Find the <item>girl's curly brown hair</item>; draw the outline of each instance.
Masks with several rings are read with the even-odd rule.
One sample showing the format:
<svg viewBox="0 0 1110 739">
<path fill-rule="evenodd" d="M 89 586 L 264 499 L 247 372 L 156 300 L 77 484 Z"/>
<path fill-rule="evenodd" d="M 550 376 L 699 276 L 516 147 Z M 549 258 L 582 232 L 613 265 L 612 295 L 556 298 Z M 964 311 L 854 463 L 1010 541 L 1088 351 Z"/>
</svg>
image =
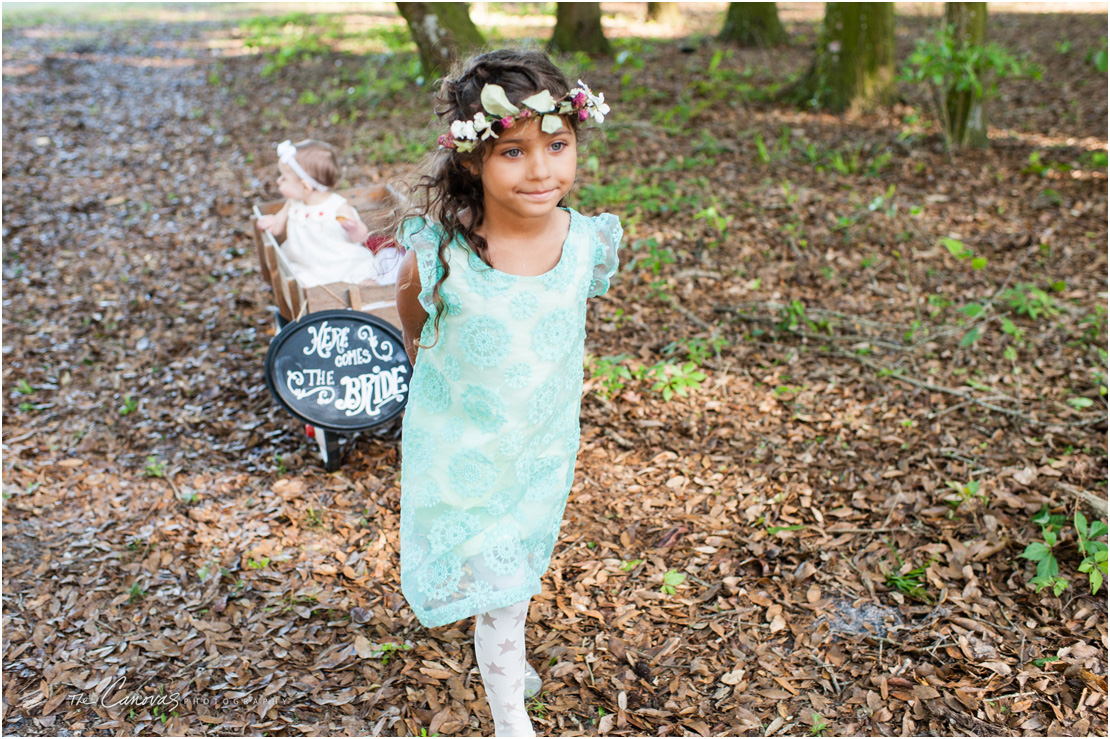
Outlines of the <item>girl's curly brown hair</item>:
<svg viewBox="0 0 1110 739">
<path fill-rule="evenodd" d="M 415 186 L 415 209 L 403 215 L 401 222 L 414 215 L 439 224 L 443 231 L 437 257 L 444 272 L 434 286 L 433 297 L 436 307 L 434 322 L 437 341 L 440 321 L 446 309 L 440 290 L 450 271 L 446 256 L 449 245 L 460 235 L 471 250 L 489 266 L 487 242 L 477 231 L 484 222 L 484 198 L 480 172 L 494 139 L 480 141 L 473 151 L 462 153 L 454 149 L 440 149 L 430 155 Z M 480 98 L 482 89 L 487 84 L 501 85 L 511 103 L 519 106 L 522 100 L 546 89 L 556 100 L 571 90 L 567 78 L 544 52 L 516 49 L 501 49 L 478 55 L 462 62 L 441 82 L 435 97 L 435 113 L 448 127 L 456 120 L 472 120 L 477 112 L 484 112 Z M 565 124 L 578 134 L 580 125 L 577 115 L 563 116 Z M 499 122 L 493 122 L 494 132 L 500 134 L 503 130 Z"/>
</svg>

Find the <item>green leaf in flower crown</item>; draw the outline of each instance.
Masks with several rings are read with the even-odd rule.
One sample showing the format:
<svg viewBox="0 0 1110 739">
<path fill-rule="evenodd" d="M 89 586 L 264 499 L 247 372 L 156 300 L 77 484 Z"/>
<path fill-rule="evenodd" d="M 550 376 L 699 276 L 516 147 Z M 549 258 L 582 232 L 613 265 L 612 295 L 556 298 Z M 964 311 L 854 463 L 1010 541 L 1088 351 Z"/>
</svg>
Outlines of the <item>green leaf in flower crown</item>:
<svg viewBox="0 0 1110 739">
<path fill-rule="evenodd" d="M 513 116 L 519 113 L 520 109 L 511 103 L 508 99 L 504 90 L 501 86 L 494 84 L 486 84 L 483 88 L 481 94 L 481 102 L 486 112 L 498 118 Z"/>
<path fill-rule="evenodd" d="M 540 113 L 548 113 L 554 110 L 555 106 L 555 101 L 550 92 L 544 89 L 543 91 L 522 100 L 521 104 L 530 108 Z"/>
<path fill-rule="evenodd" d="M 553 134 L 560 130 L 563 126 L 562 118 L 557 115 L 548 114 L 543 116 L 541 124 L 541 129 L 544 133 Z"/>
</svg>

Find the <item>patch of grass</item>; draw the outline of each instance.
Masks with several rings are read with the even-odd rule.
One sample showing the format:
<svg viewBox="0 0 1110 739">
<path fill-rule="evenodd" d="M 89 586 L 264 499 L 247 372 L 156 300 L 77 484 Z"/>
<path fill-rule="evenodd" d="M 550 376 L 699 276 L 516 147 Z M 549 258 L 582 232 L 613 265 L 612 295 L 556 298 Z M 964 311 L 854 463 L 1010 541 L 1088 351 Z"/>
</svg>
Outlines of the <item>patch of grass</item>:
<svg viewBox="0 0 1110 739">
<path fill-rule="evenodd" d="M 704 99 L 695 102 L 689 95 L 684 95 L 678 103 L 656 111 L 652 116 L 652 122 L 660 129 L 671 136 L 685 136 L 691 122 L 712 105 L 712 101 Z"/>
<path fill-rule="evenodd" d="M 954 481 L 946 481 L 946 486 L 952 491 L 943 501 L 952 508 L 949 517 L 953 517 L 964 504 L 973 501 L 979 501 L 984 508 L 990 501 L 985 493 L 980 492 L 980 484 L 978 480 L 970 480 L 967 484 Z"/>
<path fill-rule="evenodd" d="M 533 714 L 541 720 L 546 719 L 549 708 L 545 701 L 548 700 L 548 694 L 546 691 L 532 697 L 529 701 L 527 707 L 527 711 Z"/>
<path fill-rule="evenodd" d="M 243 34 L 243 44 L 247 48 L 266 52 L 268 61 L 261 73 L 264 78 L 290 64 L 323 52 L 330 48 L 321 39 L 335 37 L 340 29 L 340 18 L 322 14 L 311 14 L 303 12 L 294 12 L 276 16 L 264 15 L 249 18 L 241 24 L 240 29 Z"/>
<path fill-rule="evenodd" d="M 1102 75 L 1106 75 L 1110 66 L 1108 63 L 1108 46 L 1107 37 L 1103 36 L 1098 46 L 1091 47 L 1084 60 L 1093 66 Z"/>
<path fill-rule="evenodd" d="M 1033 522 L 1041 528 L 1042 541 L 1035 541 L 1029 544 L 1020 556 L 1036 563 L 1036 575 L 1028 582 L 1039 592 L 1046 587 L 1051 587 L 1055 596 L 1059 596 L 1069 585 L 1067 580 L 1059 575 L 1059 564 L 1054 552 L 1060 532 L 1066 520 L 1064 516 L 1057 514 L 1052 514 L 1046 505 L 1033 517 Z"/>
<path fill-rule="evenodd" d="M 699 211 L 694 216 L 695 220 L 703 220 L 714 230 L 718 233 L 718 238 L 709 244 L 710 247 L 718 245 L 727 235 L 728 228 L 734 217 L 733 215 L 723 215 L 717 206 L 715 195 L 712 199 L 715 204 Z"/>
<path fill-rule="evenodd" d="M 306 511 L 304 516 L 305 526 L 308 528 L 325 528 L 326 524 L 320 512 L 310 505 Z"/>
<path fill-rule="evenodd" d="M 118 406 L 118 412 L 120 416 L 126 416 L 132 414 L 138 410 L 138 401 L 132 398 L 131 394 L 125 394 L 122 405 Z"/>
<path fill-rule="evenodd" d="M 887 587 L 897 590 L 910 597 L 930 604 L 933 599 L 926 590 L 926 571 L 933 561 L 912 569 L 902 559 L 892 544 L 884 539 L 898 566 L 891 571 L 884 571 L 884 577 Z"/>
<path fill-rule="evenodd" d="M 690 207 L 696 207 L 702 200 L 699 189 L 709 184 L 703 177 L 684 182 L 689 191 L 670 179 L 657 183 L 638 182 L 631 177 L 620 177 L 608 183 L 589 183 L 578 189 L 579 207 L 584 210 L 613 209 L 626 206 L 649 213 L 674 213 Z"/>
<path fill-rule="evenodd" d="M 591 358 L 589 365 L 592 377 L 600 380 L 600 390 L 598 394 L 607 400 L 611 399 L 623 391 L 632 379 L 631 370 L 622 363 L 632 357 L 628 354 L 622 354 L 617 356 L 609 356 L 597 358 Z"/>
<path fill-rule="evenodd" d="M 660 589 L 661 592 L 668 595 L 675 595 L 677 586 L 681 585 L 686 580 L 686 575 L 673 569 L 665 573 L 663 577 L 663 583 Z"/>
<path fill-rule="evenodd" d="M 1092 169 L 1105 170 L 1108 168 L 1108 154 L 1106 151 L 1097 150 L 1086 152 L 1082 158 L 1083 165 Z"/>
<path fill-rule="evenodd" d="M 157 456 L 147 456 L 144 471 L 145 477 L 164 478 L 165 474 L 165 461 L 158 460 Z"/>
<path fill-rule="evenodd" d="M 674 395 L 686 397 L 689 390 L 697 389 L 708 376 L 701 371 L 696 363 L 691 361 L 680 364 L 669 362 L 659 362 L 647 371 L 656 379 L 651 389 L 662 396 L 665 401 L 670 401 Z"/>
<path fill-rule="evenodd" d="M 928 566 L 922 566 L 904 572 L 890 571 L 884 573 L 886 585 L 916 599 L 931 602 L 931 598 L 925 590 L 925 572 Z"/>
<path fill-rule="evenodd" d="M 714 337 L 707 339 L 699 337 L 691 337 L 667 344 L 662 351 L 667 355 L 672 355 L 680 351 L 684 352 L 688 360 L 702 365 L 712 356 L 719 357 L 721 350 L 730 344 L 726 339 L 719 337 Z"/>
<path fill-rule="evenodd" d="M 1079 552 L 1083 555 L 1083 559 L 1078 568 L 1079 573 L 1087 574 L 1092 595 L 1096 594 L 1107 577 L 1108 557 L 1107 543 L 1094 540 L 1107 536 L 1108 528 L 1106 523 L 1098 520 L 1092 521 L 1089 525 L 1085 517 L 1081 512 L 1077 511 L 1074 517 L 1074 522 L 1077 532 Z"/>
<path fill-rule="evenodd" d="M 383 666 L 387 665 L 394 655 L 400 652 L 408 651 L 412 649 L 412 645 L 406 643 L 400 644 L 385 642 L 386 643 L 375 644 L 371 645 L 373 650 L 371 658 L 380 658 Z"/>
<path fill-rule="evenodd" d="M 1059 314 L 1060 310 L 1056 305 L 1054 299 L 1044 290 L 1028 284 L 1020 283 L 1014 287 L 1008 289 L 999 296 L 1008 303 L 1016 314 L 1026 316 L 1035 320 L 1042 316 L 1053 316 Z"/>
<path fill-rule="evenodd" d="M 637 239 L 632 242 L 632 249 L 635 253 L 630 261 L 625 266 L 625 270 L 649 269 L 653 275 L 659 275 L 665 266 L 676 263 L 676 257 L 672 249 L 662 246 L 655 237 L 647 239 Z"/>
<path fill-rule="evenodd" d="M 384 163 L 414 163 L 419 161 L 431 148 L 421 128 L 403 129 L 398 132 L 391 130 L 386 131 L 381 137 L 376 139 L 366 147 L 373 161 Z"/>
</svg>

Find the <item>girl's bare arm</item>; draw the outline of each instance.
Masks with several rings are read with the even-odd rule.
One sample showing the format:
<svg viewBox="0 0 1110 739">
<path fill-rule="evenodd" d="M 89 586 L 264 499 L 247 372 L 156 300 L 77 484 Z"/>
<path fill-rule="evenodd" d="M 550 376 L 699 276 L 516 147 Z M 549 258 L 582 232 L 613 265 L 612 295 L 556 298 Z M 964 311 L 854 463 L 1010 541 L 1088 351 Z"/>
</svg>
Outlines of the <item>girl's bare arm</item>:
<svg viewBox="0 0 1110 739">
<path fill-rule="evenodd" d="M 418 300 L 421 285 L 415 250 L 410 250 L 403 258 L 399 270 L 396 293 L 396 302 L 401 324 L 405 350 L 411 362 L 415 365 L 417 350 L 416 343 L 428 318 L 428 314 Z"/>
</svg>

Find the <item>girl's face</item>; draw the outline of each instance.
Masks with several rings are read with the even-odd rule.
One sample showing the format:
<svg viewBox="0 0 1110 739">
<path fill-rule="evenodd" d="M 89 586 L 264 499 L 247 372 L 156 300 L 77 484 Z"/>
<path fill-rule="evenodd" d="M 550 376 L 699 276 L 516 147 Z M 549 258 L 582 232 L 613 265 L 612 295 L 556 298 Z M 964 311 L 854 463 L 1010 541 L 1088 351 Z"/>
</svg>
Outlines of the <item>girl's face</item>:
<svg viewBox="0 0 1110 739">
<path fill-rule="evenodd" d="M 522 219 L 543 218 L 549 216 L 572 187 L 575 179 L 577 161 L 576 134 L 566 125 L 551 135 L 541 130 L 539 117 L 518 122 L 494 140 L 483 161 L 481 173 L 486 218 L 513 218 Z"/>
<path fill-rule="evenodd" d="M 289 165 L 283 163 L 279 165 L 278 187 L 283 198 L 291 200 L 304 201 L 311 192 L 310 188 L 306 187 L 302 179 L 298 177 Z"/>
</svg>

